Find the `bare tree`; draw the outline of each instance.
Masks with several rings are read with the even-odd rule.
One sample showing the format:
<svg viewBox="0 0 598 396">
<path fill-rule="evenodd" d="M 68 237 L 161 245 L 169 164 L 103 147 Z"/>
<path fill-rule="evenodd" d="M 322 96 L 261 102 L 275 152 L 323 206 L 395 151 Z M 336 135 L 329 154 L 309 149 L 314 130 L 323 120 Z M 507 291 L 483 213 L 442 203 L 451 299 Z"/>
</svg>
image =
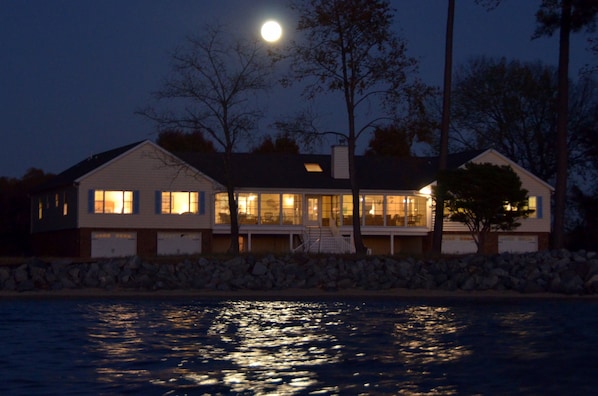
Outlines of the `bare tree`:
<svg viewBox="0 0 598 396">
<path fill-rule="evenodd" d="M 407 56 L 405 43 L 394 34 L 392 26 L 393 12 L 387 0 L 311 0 L 292 4 L 291 8 L 299 14 L 297 30 L 300 38 L 291 42 L 282 57 L 291 61 L 291 80 L 306 82 L 303 96 L 309 99 L 328 93 L 341 93 L 346 119 L 346 130 L 323 131 L 314 126 L 313 120 L 303 112 L 301 121 L 294 126 L 284 125 L 285 130 L 301 129 L 304 133 L 317 137 L 326 134 L 336 135 L 347 143 L 349 155 L 349 175 L 354 203 L 359 203 L 359 188 L 356 175 L 355 153 L 356 143 L 361 135 L 375 127 L 379 121 L 392 119 L 396 110 L 390 103 L 400 103 L 399 98 L 425 93 L 425 89 L 418 89 L 408 82 L 408 75 L 416 72 L 416 60 Z M 362 239 L 360 222 L 353 221 L 353 232 L 356 253 L 366 253 L 366 248 Z M 355 204 L 353 208 L 353 217 L 359 219 L 359 206 Z M 412 96 L 409 105 L 415 106 L 421 103 Z M 381 111 L 374 113 L 373 108 Z"/>
<path fill-rule="evenodd" d="M 172 107 L 165 111 L 158 111 L 152 107 L 137 112 L 157 122 L 160 127 L 168 129 L 176 128 L 188 132 L 199 131 L 215 142 L 223 151 L 224 163 L 231 223 L 231 237 L 229 253 L 239 254 L 239 228 L 237 212 L 238 207 L 235 195 L 234 170 L 232 163 L 232 155 L 240 141 L 256 128 L 258 120 L 262 115 L 254 96 L 269 87 L 268 82 L 271 75 L 271 64 L 264 49 L 259 41 L 248 41 L 234 38 L 220 27 L 212 27 L 208 26 L 202 36 L 188 38 L 185 46 L 176 50 L 172 56 L 172 75 L 166 80 L 162 89 L 153 94 L 158 101 L 167 101 Z"/>
</svg>

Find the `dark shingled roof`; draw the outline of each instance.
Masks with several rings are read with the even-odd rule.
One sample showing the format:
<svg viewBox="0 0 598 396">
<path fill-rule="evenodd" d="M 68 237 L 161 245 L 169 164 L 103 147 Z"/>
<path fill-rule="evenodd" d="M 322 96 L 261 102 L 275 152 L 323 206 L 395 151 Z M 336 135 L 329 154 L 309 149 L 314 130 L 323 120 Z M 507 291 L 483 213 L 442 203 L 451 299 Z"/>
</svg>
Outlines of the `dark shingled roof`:
<svg viewBox="0 0 598 396">
<path fill-rule="evenodd" d="M 287 188 L 310 189 L 350 189 L 349 179 L 334 179 L 332 175 L 330 155 L 303 154 L 265 154 L 235 153 L 232 158 L 235 175 L 235 186 L 241 188 Z M 373 190 L 418 190 L 436 180 L 438 165 L 438 157 L 411 157 L 405 158 L 362 156 L 356 156 L 357 176 L 360 189 Z M 221 184 L 225 184 L 223 164 L 223 153 L 184 153 L 176 155 L 187 163 Z M 448 168 L 455 168 L 467 162 L 483 152 L 484 150 L 472 151 L 449 155 L 448 160 Z M 324 172 L 306 172 L 305 163 L 318 163 Z"/>
<path fill-rule="evenodd" d="M 276 153 L 268 154 L 234 153 L 232 158 L 235 175 L 235 187 L 242 188 L 319 189 L 350 190 L 349 179 L 333 179 L 330 155 L 306 154 L 286 154 Z M 406 158 L 363 156 L 357 156 L 356 161 L 358 182 L 361 190 L 418 190 L 436 180 L 438 165 L 438 157 L 410 157 Z M 38 192 L 71 185 L 78 179 L 130 150 L 143 142 L 137 142 L 131 144 L 93 155 L 69 168 L 35 190 Z M 226 185 L 223 165 L 224 153 L 187 153 L 174 153 L 188 164 L 217 182 Z M 448 155 L 448 168 L 456 168 L 473 159 L 486 150 L 477 150 Z M 318 163 L 323 172 L 306 172 L 305 163 Z"/>
<path fill-rule="evenodd" d="M 35 191 L 36 192 L 53 189 L 70 185 L 83 176 L 123 154 L 143 142 L 141 141 L 106 151 L 98 154 L 94 154 L 83 160 L 71 167 L 60 173 L 46 183 L 39 186 Z"/>
</svg>

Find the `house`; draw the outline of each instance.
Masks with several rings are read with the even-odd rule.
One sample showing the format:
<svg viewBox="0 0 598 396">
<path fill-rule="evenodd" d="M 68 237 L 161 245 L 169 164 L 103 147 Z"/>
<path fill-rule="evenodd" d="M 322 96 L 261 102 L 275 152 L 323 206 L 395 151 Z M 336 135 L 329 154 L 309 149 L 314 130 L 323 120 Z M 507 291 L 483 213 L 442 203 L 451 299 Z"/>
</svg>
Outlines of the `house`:
<svg viewBox="0 0 598 396">
<path fill-rule="evenodd" d="M 31 194 L 32 216 L 31 223 L 32 241 L 36 255 L 99 257 L 135 255 L 171 255 L 225 252 L 230 242 L 230 218 L 221 153 L 188 153 L 175 155 L 146 140 L 91 156 L 61 173 Z M 353 221 L 360 221 L 364 242 L 373 254 L 421 253 L 430 248 L 433 220 L 431 192 L 438 166 L 436 157 L 393 158 L 360 156 L 356 157 L 360 190 L 361 217 L 357 220 L 352 217 L 352 198 L 348 176 L 348 158 L 346 146 L 334 146 L 331 155 L 301 154 L 260 154 L 238 153 L 233 155 L 234 179 L 238 204 L 241 250 L 247 252 L 286 252 L 299 251 L 340 253 L 354 251 L 352 243 Z M 529 203 L 534 212 L 516 231 L 494 233 L 490 240 L 496 251 L 533 251 L 547 248 L 550 229 L 550 186 L 494 150 L 462 152 L 449 156 L 449 168 L 456 168 L 470 161 L 512 165 L 530 194 Z M 467 253 L 475 250 L 475 246 L 464 225 L 445 221 L 442 250 L 447 253 Z"/>
</svg>

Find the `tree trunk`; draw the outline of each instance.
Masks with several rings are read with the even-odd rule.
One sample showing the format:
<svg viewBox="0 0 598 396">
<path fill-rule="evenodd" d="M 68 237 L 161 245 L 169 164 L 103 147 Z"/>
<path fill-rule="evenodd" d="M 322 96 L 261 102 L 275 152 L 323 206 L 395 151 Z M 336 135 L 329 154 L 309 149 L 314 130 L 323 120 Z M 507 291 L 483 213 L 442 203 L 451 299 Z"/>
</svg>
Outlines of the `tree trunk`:
<svg viewBox="0 0 598 396">
<path fill-rule="evenodd" d="M 348 152 L 349 174 L 353 200 L 353 207 L 352 211 L 353 215 L 353 236 L 355 248 L 357 254 L 364 254 L 368 251 L 363 242 L 361 232 L 360 211 L 361 203 L 359 193 L 359 188 L 356 175 L 355 156 L 355 138 L 348 140 Z"/>
<path fill-rule="evenodd" d="M 478 235 L 478 239 L 477 254 L 482 255 L 487 253 L 487 240 L 488 232 L 484 231 L 479 231 L 477 237 Z"/>
<path fill-rule="evenodd" d="M 568 113 L 568 93 L 569 89 L 568 76 L 569 52 L 569 40 L 571 24 L 571 0 L 563 0 L 561 6 L 561 15 L 559 45 L 558 93 L 557 126 L 557 167 L 555 193 L 555 207 L 553 231 L 553 248 L 559 249 L 564 247 L 565 221 L 567 182 L 567 170 L 568 154 L 567 135 Z"/>
<path fill-rule="evenodd" d="M 448 138 L 450 119 L 450 104 L 452 76 L 453 33 L 455 1 L 449 0 L 448 5 L 447 25 L 446 30 L 445 57 L 444 77 L 443 98 L 441 127 L 439 161 L 439 173 L 445 170 L 447 166 L 448 146 Z M 432 253 L 437 255 L 441 254 L 442 248 L 442 240 L 444 213 L 444 196 L 441 187 L 436 197 L 435 217 L 432 246 Z"/>
<path fill-rule="evenodd" d="M 228 254 L 235 255 L 239 255 L 239 235 L 238 212 L 237 202 L 236 200 L 233 174 L 232 157 L 232 150 L 227 150 L 224 155 L 224 167 L 227 186 L 228 201 L 230 216 L 230 245 L 227 251 Z"/>
</svg>

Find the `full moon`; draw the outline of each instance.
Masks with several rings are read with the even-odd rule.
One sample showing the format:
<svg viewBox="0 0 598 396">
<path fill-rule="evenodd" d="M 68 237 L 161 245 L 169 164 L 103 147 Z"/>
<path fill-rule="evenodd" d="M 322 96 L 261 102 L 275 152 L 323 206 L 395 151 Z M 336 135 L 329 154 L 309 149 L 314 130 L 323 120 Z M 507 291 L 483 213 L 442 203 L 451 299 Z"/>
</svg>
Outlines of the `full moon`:
<svg viewBox="0 0 598 396">
<path fill-rule="evenodd" d="M 268 42 L 274 42 L 280 39 L 282 33 L 282 29 L 279 23 L 275 21 L 267 21 L 262 25 L 261 30 L 261 35 L 264 40 Z"/>
</svg>

